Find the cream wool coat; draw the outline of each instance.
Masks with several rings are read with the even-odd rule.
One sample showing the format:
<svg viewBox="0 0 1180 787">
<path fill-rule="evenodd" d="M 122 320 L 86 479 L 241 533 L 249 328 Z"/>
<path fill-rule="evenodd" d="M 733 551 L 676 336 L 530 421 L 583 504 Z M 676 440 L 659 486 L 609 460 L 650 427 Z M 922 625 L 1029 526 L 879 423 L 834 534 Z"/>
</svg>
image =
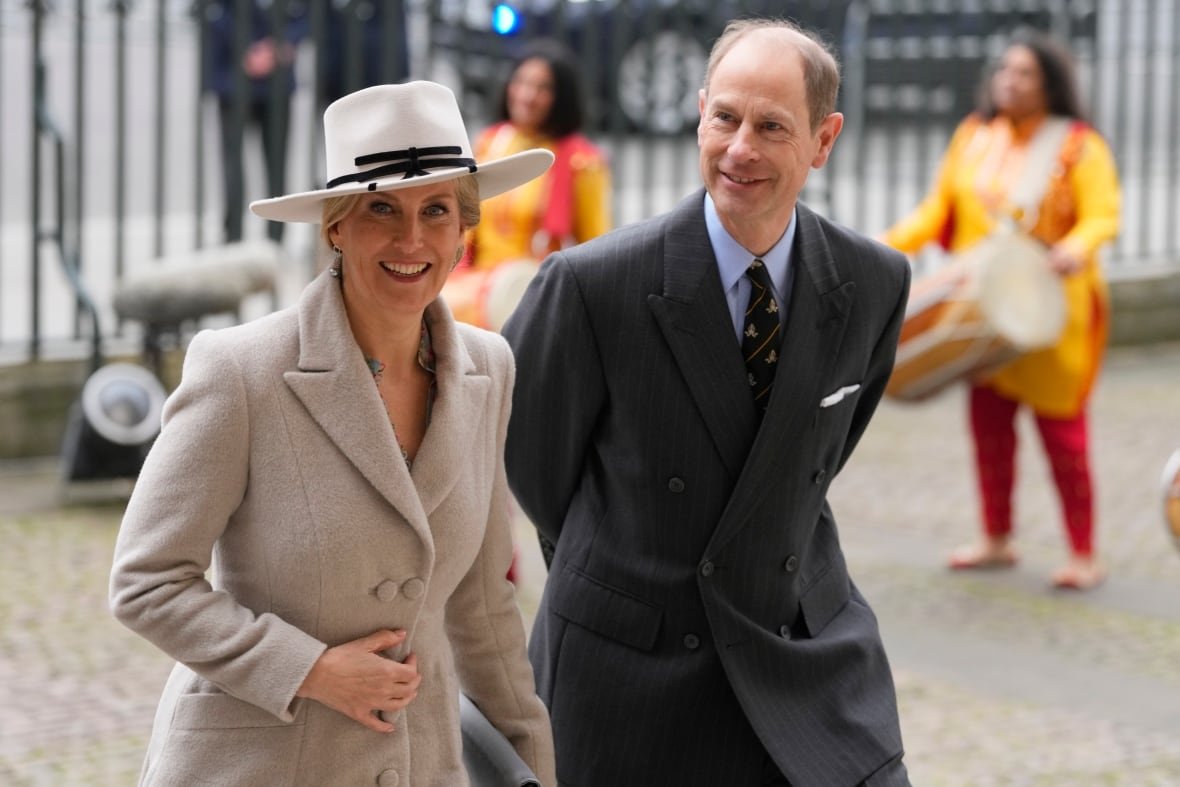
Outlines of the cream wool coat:
<svg viewBox="0 0 1180 787">
<path fill-rule="evenodd" d="M 140 783 L 166 785 L 381 785 L 457 787 L 468 782 L 461 760 L 458 693 L 464 690 L 547 785 L 556 784 L 548 716 L 534 689 L 522 622 L 507 575 L 512 556 L 507 489 L 501 453 L 509 416 L 514 370 L 511 352 L 498 335 L 456 323 L 441 300 L 425 312 L 436 356 L 437 395 L 431 423 L 409 473 L 370 373 L 350 330 L 338 282 L 325 272 L 309 285 L 297 305 L 243 326 L 199 333 L 188 348 L 181 383 L 165 405 L 163 429 L 144 465 L 117 538 L 111 582 L 111 604 L 117 618 L 178 660 L 161 699 Z M 423 679 L 415 702 L 390 718 L 397 730 L 379 734 L 317 702 L 295 698 L 296 691 L 323 650 L 384 628 L 408 630 L 410 637 L 392 658 L 415 652 Z"/>
</svg>

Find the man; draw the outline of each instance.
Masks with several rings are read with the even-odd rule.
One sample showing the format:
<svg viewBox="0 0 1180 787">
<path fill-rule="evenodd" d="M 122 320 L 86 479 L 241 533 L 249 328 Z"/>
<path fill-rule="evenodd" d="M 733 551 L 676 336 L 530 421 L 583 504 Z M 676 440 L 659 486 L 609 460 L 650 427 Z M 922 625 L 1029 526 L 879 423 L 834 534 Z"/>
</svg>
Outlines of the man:
<svg viewBox="0 0 1180 787">
<path fill-rule="evenodd" d="M 730 23 L 713 48 L 700 97 L 699 147 L 704 187 L 668 214 L 549 256 L 504 331 L 516 354 L 518 373 L 507 446 L 508 477 L 522 508 L 556 549 L 529 648 L 540 692 L 551 711 L 562 787 L 620 785 L 907 785 L 894 687 L 874 615 L 849 578 L 825 492 L 867 426 L 890 373 L 909 288 L 909 266 L 901 255 L 822 219 L 796 200 L 811 168 L 824 166 L 844 121 L 834 110 L 839 77 L 836 61 L 820 42 L 787 22 L 751 20 Z"/>
</svg>

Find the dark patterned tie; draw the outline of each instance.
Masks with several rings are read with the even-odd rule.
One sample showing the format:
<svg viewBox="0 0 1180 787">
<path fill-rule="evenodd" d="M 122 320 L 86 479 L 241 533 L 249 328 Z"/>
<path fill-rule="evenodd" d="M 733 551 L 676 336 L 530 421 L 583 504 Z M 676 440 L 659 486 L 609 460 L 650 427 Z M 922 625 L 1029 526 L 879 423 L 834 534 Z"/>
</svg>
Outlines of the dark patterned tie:
<svg viewBox="0 0 1180 787">
<path fill-rule="evenodd" d="M 761 259 L 755 259 L 746 273 L 752 284 L 748 305 L 745 313 L 742 337 L 742 350 L 748 374 L 748 379 L 759 417 L 765 412 L 770 395 L 778 359 L 778 348 L 780 344 L 780 327 L 779 308 L 772 289 L 769 274 Z"/>
</svg>

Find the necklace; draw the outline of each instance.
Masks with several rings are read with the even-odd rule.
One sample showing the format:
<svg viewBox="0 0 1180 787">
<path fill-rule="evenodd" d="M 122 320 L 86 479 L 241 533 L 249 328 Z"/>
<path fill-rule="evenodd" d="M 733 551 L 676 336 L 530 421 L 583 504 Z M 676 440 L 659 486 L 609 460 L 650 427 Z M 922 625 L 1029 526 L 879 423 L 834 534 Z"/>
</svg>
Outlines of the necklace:
<svg viewBox="0 0 1180 787">
<path fill-rule="evenodd" d="M 420 336 L 417 358 L 418 365 L 429 373 L 431 379 L 427 395 L 426 419 L 429 423 L 436 391 L 435 366 L 435 358 L 430 334 L 423 320 Z M 384 397 L 381 392 L 380 385 L 387 364 L 379 359 L 365 355 L 364 359 L 377 387 L 378 394 L 384 404 Z M 390 424 L 393 429 L 396 442 L 408 469 L 412 469 L 412 461 L 397 435 L 396 426 L 390 417 Z"/>
<path fill-rule="evenodd" d="M 378 359 L 366 357 L 365 360 L 372 375 L 375 383 L 379 384 L 382 378 L 382 375 L 386 367 L 384 363 Z"/>
<path fill-rule="evenodd" d="M 365 361 L 373 377 L 375 385 L 378 385 L 378 393 L 384 403 L 384 397 L 381 393 L 379 386 L 386 366 L 383 362 L 378 359 L 365 356 Z M 397 430 L 391 418 L 390 422 L 394 432 L 394 436 L 405 463 L 408 470 L 412 469 L 412 461 L 397 435 Z"/>
</svg>

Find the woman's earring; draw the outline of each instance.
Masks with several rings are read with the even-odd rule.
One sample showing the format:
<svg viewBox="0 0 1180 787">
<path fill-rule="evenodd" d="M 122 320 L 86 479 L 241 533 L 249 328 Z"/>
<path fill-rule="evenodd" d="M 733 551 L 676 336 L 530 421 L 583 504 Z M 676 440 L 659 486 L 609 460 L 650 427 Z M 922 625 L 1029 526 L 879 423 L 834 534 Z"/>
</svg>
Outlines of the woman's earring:
<svg viewBox="0 0 1180 787">
<path fill-rule="evenodd" d="M 457 250 L 453 263 L 452 264 L 451 269 L 453 271 L 463 257 L 465 252 L 465 246 L 461 246 Z"/>
<path fill-rule="evenodd" d="M 340 278 L 342 275 L 342 252 L 339 247 L 333 246 L 332 249 L 334 257 L 329 268 L 330 275 L 336 278 Z"/>
</svg>

